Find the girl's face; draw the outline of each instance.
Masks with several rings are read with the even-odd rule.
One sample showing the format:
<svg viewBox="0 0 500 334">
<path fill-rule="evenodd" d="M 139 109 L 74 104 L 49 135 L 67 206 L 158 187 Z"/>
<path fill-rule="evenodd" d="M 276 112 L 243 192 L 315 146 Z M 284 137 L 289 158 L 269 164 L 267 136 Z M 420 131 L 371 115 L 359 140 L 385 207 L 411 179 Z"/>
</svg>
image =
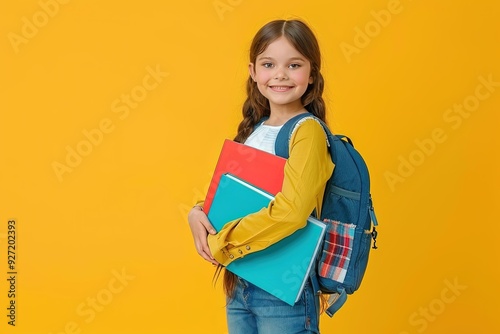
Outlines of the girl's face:
<svg viewBox="0 0 500 334">
<path fill-rule="evenodd" d="M 264 52 L 258 55 L 255 63 L 250 63 L 249 67 L 250 75 L 256 83 L 260 93 L 269 100 L 271 110 L 280 109 L 284 111 L 295 112 L 300 110 L 304 107 L 301 101 L 301 97 L 305 92 L 309 84 L 312 84 L 313 80 L 310 74 L 311 70 L 310 62 L 300 53 L 291 44 L 285 37 L 281 37 L 269 44 Z"/>
</svg>

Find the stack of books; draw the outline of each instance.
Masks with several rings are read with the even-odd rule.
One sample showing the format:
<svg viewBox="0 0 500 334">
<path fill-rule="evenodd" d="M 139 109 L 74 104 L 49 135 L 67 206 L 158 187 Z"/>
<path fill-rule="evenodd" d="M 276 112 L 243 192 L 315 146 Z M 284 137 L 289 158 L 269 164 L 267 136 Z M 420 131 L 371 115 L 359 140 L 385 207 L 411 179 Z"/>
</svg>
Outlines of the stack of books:
<svg viewBox="0 0 500 334">
<path fill-rule="evenodd" d="M 256 212 L 268 206 L 275 196 L 281 189 L 284 173 L 285 159 L 271 154 L 230 140 L 226 140 L 220 154 L 204 205 L 204 209 L 216 231 L 220 231 L 225 224 L 231 221 Z M 326 229 L 326 225 L 313 217 L 309 217 L 306 226 L 298 230 L 291 235 L 264 249 L 247 255 L 230 263 L 226 269 L 291 305 L 298 301 L 312 270 L 315 270 L 316 262 Z"/>
</svg>

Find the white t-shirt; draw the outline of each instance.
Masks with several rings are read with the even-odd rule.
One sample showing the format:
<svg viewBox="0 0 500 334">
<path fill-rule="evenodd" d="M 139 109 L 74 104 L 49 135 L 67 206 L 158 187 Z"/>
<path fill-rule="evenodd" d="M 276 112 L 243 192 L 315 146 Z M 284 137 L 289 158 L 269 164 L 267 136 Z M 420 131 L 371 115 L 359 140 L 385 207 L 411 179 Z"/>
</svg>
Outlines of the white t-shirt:
<svg viewBox="0 0 500 334">
<path fill-rule="evenodd" d="M 275 143 L 278 133 L 282 127 L 282 125 L 276 126 L 266 125 L 262 124 L 256 128 L 246 140 L 245 143 L 247 145 L 267 152 L 275 155 Z"/>
</svg>

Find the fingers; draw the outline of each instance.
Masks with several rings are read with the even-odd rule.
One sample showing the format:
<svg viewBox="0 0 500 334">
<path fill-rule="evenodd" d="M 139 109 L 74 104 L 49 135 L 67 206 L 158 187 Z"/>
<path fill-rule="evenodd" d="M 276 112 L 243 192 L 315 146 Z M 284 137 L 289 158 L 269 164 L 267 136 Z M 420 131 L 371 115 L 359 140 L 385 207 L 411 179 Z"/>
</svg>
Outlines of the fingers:
<svg viewBox="0 0 500 334">
<path fill-rule="evenodd" d="M 217 233 L 216 232 L 214 228 L 211 224 L 206 214 L 202 210 L 196 209 L 192 209 L 188 217 L 188 221 L 191 223 L 195 223 L 198 222 L 202 224 L 205 228 L 207 232 L 213 235 Z"/>
<path fill-rule="evenodd" d="M 200 210 L 199 215 L 198 213 L 197 217 L 200 222 L 205 228 L 207 232 L 213 235 L 217 234 L 214 228 L 209 221 L 207 216 L 204 212 Z"/>
<path fill-rule="evenodd" d="M 210 254 L 205 252 L 206 253 L 202 253 L 202 257 L 207 261 L 213 264 L 213 265 L 217 265 L 219 264 L 216 260 L 212 258 Z"/>
<path fill-rule="evenodd" d="M 208 218 L 204 219 L 203 219 L 200 221 L 207 231 L 209 233 L 212 235 L 214 235 L 216 234 L 216 230 L 214 228 L 208 220 Z"/>
<path fill-rule="evenodd" d="M 196 248 L 198 252 L 199 255 L 207 261 L 215 265 L 218 265 L 218 263 L 213 257 L 207 244 L 206 239 L 202 240 L 198 240 L 196 244 Z"/>
</svg>

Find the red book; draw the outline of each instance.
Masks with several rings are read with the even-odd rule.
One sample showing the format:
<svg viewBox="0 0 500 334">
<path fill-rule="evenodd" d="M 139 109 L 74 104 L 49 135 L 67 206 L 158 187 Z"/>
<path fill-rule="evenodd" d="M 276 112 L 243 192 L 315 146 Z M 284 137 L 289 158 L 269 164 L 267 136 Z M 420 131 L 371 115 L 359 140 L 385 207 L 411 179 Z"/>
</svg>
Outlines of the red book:
<svg viewBox="0 0 500 334">
<path fill-rule="evenodd" d="M 284 177 L 284 168 L 286 159 L 258 149 L 227 139 L 226 139 L 221 150 L 207 194 L 204 204 L 203 210 L 208 214 L 211 205 L 217 188 L 222 175 L 228 173 L 238 177 L 255 186 L 273 195 L 275 195 L 282 190 L 282 186 Z"/>
</svg>

